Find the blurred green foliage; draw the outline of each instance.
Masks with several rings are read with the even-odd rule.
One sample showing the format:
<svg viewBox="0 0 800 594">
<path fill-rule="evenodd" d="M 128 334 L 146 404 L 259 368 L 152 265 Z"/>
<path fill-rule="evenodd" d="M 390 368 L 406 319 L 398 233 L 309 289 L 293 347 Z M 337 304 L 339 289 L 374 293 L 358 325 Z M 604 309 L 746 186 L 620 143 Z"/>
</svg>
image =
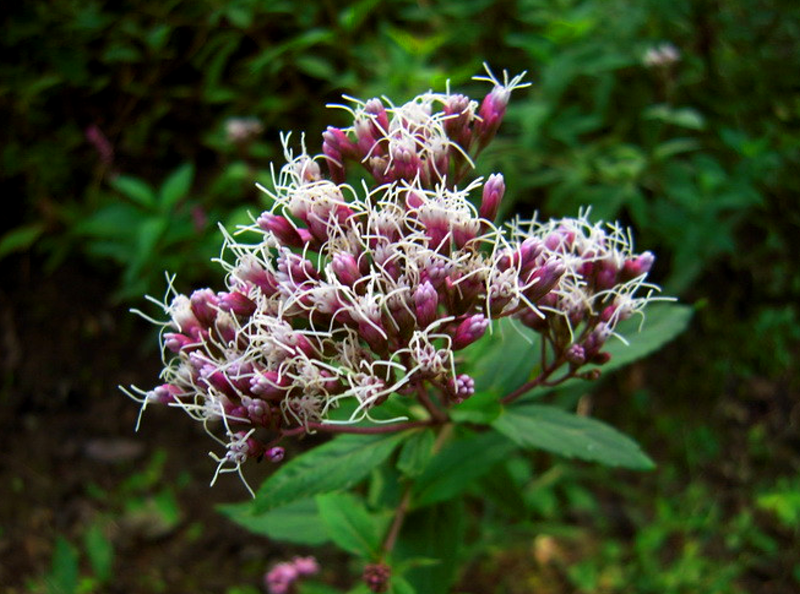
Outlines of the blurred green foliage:
<svg viewBox="0 0 800 594">
<path fill-rule="evenodd" d="M 800 5 L 790 0 L 640 0 L 426 0 L 317 0 L 163 0 L 159 1 L 33 0 L 8 7 L 0 43 L 0 110 L 5 134 L 0 153 L 0 173 L 6 214 L 0 227 L 0 257 L 27 251 L 44 257 L 51 268 L 79 254 L 100 270 L 119 272 L 118 299 L 164 291 L 163 270 L 178 273 L 179 283 L 210 278 L 204 263 L 219 250 L 218 219 L 230 227 L 265 205 L 253 184 L 268 179 L 268 162 L 279 157 L 278 131 L 305 130 L 312 153 L 326 124 L 341 124 L 338 114 L 317 109 L 342 95 L 408 97 L 428 87 L 442 88 L 445 80 L 478 97 L 480 85 L 468 82 L 486 60 L 495 70 L 528 71 L 534 87 L 513 99 L 500 137 L 483 158 L 483 172 L 503 171 L 509 190 L 504 214 L 573 215 L 590 204 L 595 218 L 619 218 L 634 225 L 640 245 L 660 256 L 655 271 L 670 292 L 705 305 L 696 317 L 694 339 L 701 349 L 694 385 L 677 384 L 675 401 L 717 396 L 725 382 L 751 375 L 792 378 L 800 336 L 800 273 L 797 266 L 800 178 Z M 685 576 L 705 576 L 704 591 L 737 591 L 730 585 L 749 568 L 765 571 L 755 558 L 775 554 L 775 535 L 764 534 L 749 506 L 776 517 L 787 531 L 797 517 L 796 478 L 765 486 L 733 514 L 709 504 L 702 486 L 674 504 L 660 493 L 651 516 L 631 520 L 637 526 L 652 525 L 631 540 L 616 534 L 567 572 L 571 587 L 587 591 L 691 591 Z M 513 459 L 491 476 L 525 485 L 523 501 L 502 502 L 551 523 L 563 519 L 560 507 L 595 510 L 598 504 L 575 477 L 527 476 Z M 58 541 L 52 577 L 74 591 L 76 549 Z M 232 118 L 257 118 L 263 129 L 242 142 L 225 132 Z M 99 580 L 105 571 L 101 541 L 87 532 L 85 548 Z M 647 64 L 644 57 L 667 42 L 677 50 L 677 60 Z M 687 436 L 687 449 L 702 453 L 714 438 L 702 432 Z M 702 538 L 717 531 L 724 535 L 724 546 Z M 740 549 L 749 553 L 735 566 L 724 568 Z M 702 550 L 724 561 L 710 567 Z"/>
</svg>

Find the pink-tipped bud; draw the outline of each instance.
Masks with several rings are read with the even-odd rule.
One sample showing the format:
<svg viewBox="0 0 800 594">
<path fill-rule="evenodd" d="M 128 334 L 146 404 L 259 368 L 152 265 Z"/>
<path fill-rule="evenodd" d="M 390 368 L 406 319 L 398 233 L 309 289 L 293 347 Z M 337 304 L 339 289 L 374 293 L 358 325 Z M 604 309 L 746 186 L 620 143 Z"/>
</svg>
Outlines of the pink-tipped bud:
<svg viewBox="0 0 800 594">
<path fill-rule="evenodd" d="M 194 345 L 197 344 L 195 340 L 185 335 L 178 333 L 165 333 L 163 336 L 163 345 L 173 353 L 178 353 L 182 350 L 190 345 Z"/>
<path fill-rule="evenodd" d="M 604 322 L 600 322 L 596 326 L 583 342 L 582 346 L 587 360 L 594 360 L 595 356 L 598 355 L 600 350 L 604 345 L 613 332 L 610 326 Z"/>
<path fill-rule="evenodd" d="M 541 255 L 544 250 L 544 245 L 538 238 L 531 237 L 527 238 L 521 243 L 518 251 L 520 264 L 520 273 L 523 275 L 532 269 L 539 255 Z"/>
<path fill-rule="evenodd" d="M 469 317 L 460 323 L 454 334 L 452 342 L 452 350 L 458 350 L 463 349 L 482 337 L 485 333 L 489 325 L 489 321 L 483 314 L 477 314 Z"/>
<path fill-rule="evenodd" d="M 432 284 L 428 281 L 424 281 L 417 288 L 414 293 L 414 297 L 415 311 L 419 328 L 425 328 L 436 320 L 437 316 L 438 298 L 438 293 Z"/>
<path fill-rule="evenodd" d="M 362 276 L 356 259 L 352 254 L 345 252 L 338 252 L 334 254 L 331 263 L 331 267 L 338 280 L 344 284 L 352 287 Z"/>
<path fill-rule="evenodd" d="M 230 292 L 222 292 L 218 294 L 219 300 L 219 308 L 224 311 L 229 312 L 235 315 L 245 317 L 252 315 L 256 309 L 256 303 L 243 294 L 237 291 Z"/>
<path fill-rule="evenodd" d="M 469 126 L 473 116 L 470 99 L 463 95 L 457 94 L 448 96 L 444 105 L 443 111 L 446 116 L 444 120 L 444 128 L 449 138 L 454 141 L 466 151 L 469 150 L 472 138 Z"/>
<path fill-rule="evenodd" d="M 575 366 L 579 366 L 583 365 L 586 361 L 585 350 L 580 344 L 574 344 L 569 347 L 565 353 L 565 357 L 567 361 L 571 364 Z"/>
<path fill-rule="evenodd" d="M 499 174 L 491 174 L 483 187 L 482 199 L 479 211 L 479 216 L 492 222 L 496 218 L 499 208 L 500 203 L 505 193 L 505 185 L 503 175 Z"/>
<path fill-rule="evenodd" d="M 561 261 L 555 260 L 551 260 L 533 271 L 526 279 L 524 293 L 527 298 L 534 302 L 538 301 L 554 289 L 566 271 L 566 267 Z"/>
<path fill-rule="evenodd" d="M 389 129 L 389 122 L 388 115 L 382 101 L 378 98 L 374 98 L 367 101 L 364 106 L 364 112 L 369 114 L 372 116 L 371 120 L 375 128 L 374 133 L 377 135 L 385 135 Z"/>
<path fill-rule="evenodd" d="M 280 401 L 286 396 L 288 389 L 291 385 L 291 381 L 286 376 L 282 376 L 276 371 L 265 371 L 253 376 L 250 381 L 250 389 L 251 393 L 271 401 Z"/>
<path fill-rule="evenodd" d="M 447 382 L 448 396 L 455 404 L 459 404 L 474 394 L 475 388 L 474 379 L 466 374 L 459 374 L 456 378 L 452 378 Z"/>
<path fill-rule="evenodd" d="M 303 247 L 306 243 L 296 227 L 285 217 L 267 212 L 258 217 L 256 222 L 260 228 L 271 233 L 284 245 L 298 248 Z"/>
<path fill-rule="evenodd" d="M 282 461 L 285 455 L 285 451 L 283 447 L 277 446 L 267 449 L 264 454 L 264 457 L 271 462 L 276 463 Z M 297 571 L 301 574 L 302 572 Z"/>
<path fill-rule="evenodd" d="M 206 328 L 210 327 L 213 323 L 217 315 L 217 310 L 218 300 L 216 295 L 211 289 L 201 289 L 193 292 L 190 297 L 190 306 L 197 320 Z"/>
<path fill-rule="evenodd" d="M 618 270 L 615 264 L 609 260 L 602 260 L 596 263 L 594 273 L 594 287 L 596 291 L 605 291 L 611 289 L 616 283 L 618 274 Z"/>
<path fill-rule="evenodd" d="M 497 85 L 492 90 L 483 100 L 479 109 L 480 120 L 475 124 L 475 131 L 478 138 L 479 148 L 484 148 L 494 137 L 505 115 L 508 102 L 510 98 L 510 90 L 504 86 Z"/>
<path fill-rule="evenodd" d="M 649 272 L 655 260 L 655 257 L 651 252 L 647 251 L 631 259 L 626 260 L 620 272 L 620 279 L 624 282 L 643 275 Z"/>
<path fill-rule="evenodd" d="M 182 394 L 181 389 L 174 385 L 165 383 L 149 391 L 146 395 L 146 400 L 162 404 L 168 404 L 176 401 L 177 397 Z"/>
</svg>

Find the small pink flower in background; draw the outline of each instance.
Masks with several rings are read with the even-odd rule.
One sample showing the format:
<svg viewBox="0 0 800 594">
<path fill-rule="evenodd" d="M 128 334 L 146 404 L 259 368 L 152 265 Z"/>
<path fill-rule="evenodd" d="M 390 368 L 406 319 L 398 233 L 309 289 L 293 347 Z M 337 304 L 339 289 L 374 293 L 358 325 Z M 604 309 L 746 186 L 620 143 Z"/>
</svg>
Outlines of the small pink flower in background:
<svg viewBox="0 0 800 594">
<path fill-rule="evenodd" d="M 650 67 L 663 67 L 670 66 L 676 63 L 680 60 L 680 52 L 673 44 L 666 42 L 648 49 L 644 55 L 643 60 L 644 65 Z"/>
<path fill-rule="evenodd" d="M 112 165 L 114 160 L 114 149 L 112 144 L 107 137 L 96 124 L 92 124 L 85 129 L 85 136 L 88 141 L 94 148 L 98 154 L 101 162 L 106 166 Z"/>
<path fill-rule="evenodd" d="M 319 572 L 319 564 L 313 556 L 305 557 L 296 556 L 292 560 L 276 564 L 265 576 L 265 585 L 269 594 L 287 594 L 293 591 L 293 586 L 296 581 L 301 578 L 313 575 Z"/>
<path fill-rule="evenodd" d="M 225 131 L 227 141 L 234 144 L 238 144 L 245 143 L 252 140 L 263 132 L 263 124 L 256 118 L 230 118 L 225 123 Z"/>
</svg>

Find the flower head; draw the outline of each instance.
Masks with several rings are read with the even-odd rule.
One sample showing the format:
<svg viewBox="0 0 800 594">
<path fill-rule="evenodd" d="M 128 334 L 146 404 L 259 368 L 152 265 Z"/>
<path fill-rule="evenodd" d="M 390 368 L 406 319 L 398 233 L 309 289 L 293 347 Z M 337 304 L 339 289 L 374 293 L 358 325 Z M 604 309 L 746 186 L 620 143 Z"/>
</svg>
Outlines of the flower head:
<svg viewBox="0 0 800 594">
<path fill-rule="evenodd" d="M 366 420 L 385 422 L 373 413 L 385 400 L 418 394 L 435 419 L 443 418 L 441 409 L 457 404 L 474 394 L 475 380 L 460 371 L 456 352 L 481 339 L 495 318 L 511 317 L 540 332 L 553 345 L 556 358 L 575 367 L 602 359 L 602 348 L 619 321 L 639 313 L 657 288 L 645 281 L 653 255 L 634 253 L 627 230 L 588 221 L 588 213 L 576 218 L 498 226 L 494 222 L 506 183 L 499 173 L 460 185 L 467 167 L 495 133 L 512 91 L 524 86 L 519 76 L 501 82 L 488 72 L 493 88 L 481 104 L 464 96 L 429 92 L 397 107 L 386 98 L 351 102 L 352 126 L 341 130 L 330 128 L 323 134 L 322 155 L 310 155 L 302 138 L 297 153 L 288 134 L 282 137 L 286 162 L 273 176 L 271 187 L 261 187 L 274 206 L 234 234 L 224 232 L 224 290 L 201 289 L 185 296 L 171 288 L 162 307 L 167 318 L 161 342 L 167 361 L 159 388 L 138 394 L 143 408 L 150 403 L 168 403 L 203 423 L 225 451 L 214 455 L 218 473 L 238 472 L 249 458 L 279 461 L 285 452 L 277 445 L 283 437 Z M 374 180 L 357 188 L 344 183 L 351 162 L 357 161 Z M 345 401 L 351 403 L 347 417 L 335 414 Z M 441 395 L 436 405 L 426 394 L 432 389 Z M 327 162 L 327 176 L 319 165 Z"/>
</svg>

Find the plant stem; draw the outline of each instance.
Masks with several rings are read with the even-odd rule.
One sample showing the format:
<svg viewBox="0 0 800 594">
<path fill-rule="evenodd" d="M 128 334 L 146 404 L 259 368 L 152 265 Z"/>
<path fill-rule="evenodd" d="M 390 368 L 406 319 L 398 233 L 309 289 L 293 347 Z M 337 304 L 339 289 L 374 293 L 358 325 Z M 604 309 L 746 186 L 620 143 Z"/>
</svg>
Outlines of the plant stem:
<svg viewBox="0 0 800 594">
<path fill-rule="evenodd" d="M 392 552 L 406 516 L 411 506 L 412 494 L 414 484 L 413 480 L 408 480 L 405 485 L 401 500 L 397 508 L 391 525 L 385 537 L 382 549 L 382 560 Z M 444 443 L 452 432 L 454 426 L 450 422 L 442 426 L 432 447 L 432 454 L 434 455 L 439 452 Z"/>
<path fill-rule="evenodd" d="M 529 391 L 538 386 L 543 385 L 549 386 L 558 384 L 574 376 L 573 370 L 563 377 L 552 383 L 547 382 L 548 378 L 566 361 L 563 357 L 559 357 L 550 365 L 543 369 L 543 372 L 536 378 L 527 382 L 501 399 L 500 401 L 503 405 L 507 405 L 513 402 Z"/>
<path fill-rule="evenodd" d="M 430 397 L 425 390 L 421 382 L 417 384 L 417 396 L 419 400 L 430 414 L 432 419 L 433 420 L 439 423 L 445 423 L 449 421 L 449 418 L 447 414 L 434 404 Z"/>
</svg>

